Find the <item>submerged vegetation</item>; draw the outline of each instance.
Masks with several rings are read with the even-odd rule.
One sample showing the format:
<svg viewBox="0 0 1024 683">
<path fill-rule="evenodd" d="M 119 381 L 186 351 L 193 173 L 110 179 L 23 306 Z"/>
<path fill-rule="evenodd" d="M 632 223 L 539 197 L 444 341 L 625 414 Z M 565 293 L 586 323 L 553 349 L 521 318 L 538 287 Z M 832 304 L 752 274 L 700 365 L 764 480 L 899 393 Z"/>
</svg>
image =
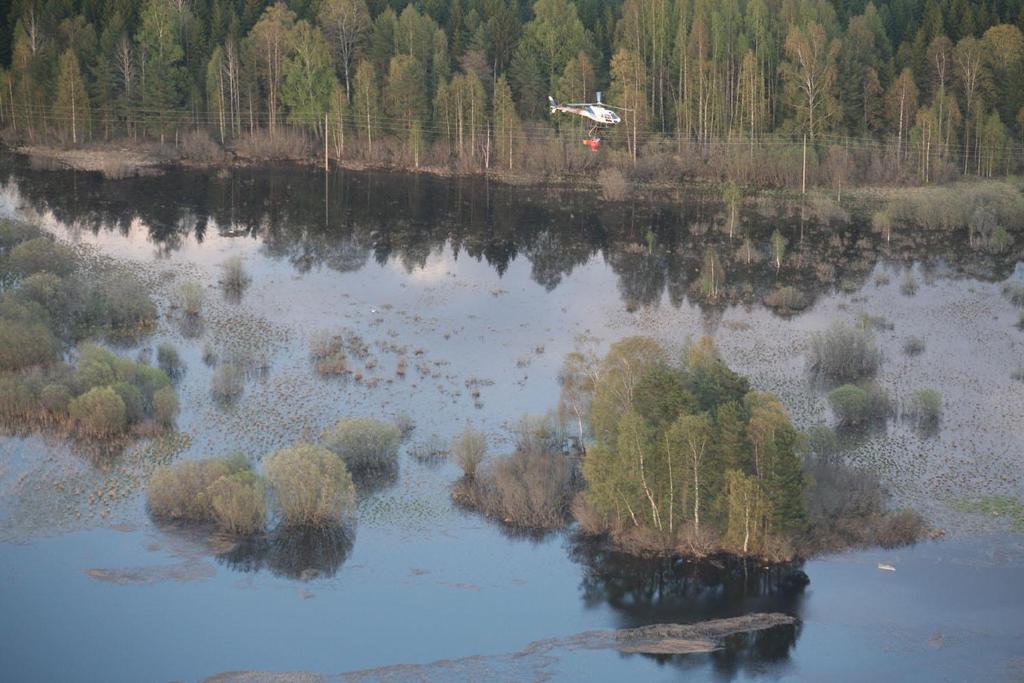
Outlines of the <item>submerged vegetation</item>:
<svg viewBox="0 0 1024 683">
<path fill-rule="evenodd" d="M 963 498 L 952 501 L 954 507 L 963 512 L 991 517 L 998 517 L 1007 519 L 1011 530 L 1024 533 L 1024 501 L 1012 496 L 1004 495 L 987 495 L 977 497 Z"/>
</svg>

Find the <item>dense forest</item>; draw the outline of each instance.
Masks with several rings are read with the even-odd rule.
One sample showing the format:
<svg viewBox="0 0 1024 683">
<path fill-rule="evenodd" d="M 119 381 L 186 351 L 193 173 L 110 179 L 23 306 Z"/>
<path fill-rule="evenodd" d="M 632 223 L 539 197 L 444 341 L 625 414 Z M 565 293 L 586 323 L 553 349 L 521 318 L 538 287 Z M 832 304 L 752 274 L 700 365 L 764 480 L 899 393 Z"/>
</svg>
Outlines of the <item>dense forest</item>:
<svg viewBox="0 0 1024 683">
<path fill-rule="evenodd" d="M 857 179 L 929 182 L 963 174 L 993 175 L 1017 171 L 1024 132 L 1024 4 L 1021 0 L 900 0 L 876 3 L 850 0 L 539 0 L 531 5 L 521 0 L 301 0 L 271 3 L 264 0 L 12 0 L 0 4 L 6 20 L 0 31 L 0 123 L 10 140 L 72 144 L 128 138 L 201 148 L 233 147 L 256 157 L 316 155 L 413 165 L 428 163 L 468 169 L 568 170 L 589 158 L 578 143 L 585 129 L 579 122 L 548 117 L 547 95 L 562 101 L 592 101 L 597 91 L 627 111 L 608 139 L 616 159 L 642 177 L 681 157 L 700 159 L 722 177 L 786 184 L 799 166 L 803 139 L 811 146 L 811 178 L 837 185 Z"/>
</svg>

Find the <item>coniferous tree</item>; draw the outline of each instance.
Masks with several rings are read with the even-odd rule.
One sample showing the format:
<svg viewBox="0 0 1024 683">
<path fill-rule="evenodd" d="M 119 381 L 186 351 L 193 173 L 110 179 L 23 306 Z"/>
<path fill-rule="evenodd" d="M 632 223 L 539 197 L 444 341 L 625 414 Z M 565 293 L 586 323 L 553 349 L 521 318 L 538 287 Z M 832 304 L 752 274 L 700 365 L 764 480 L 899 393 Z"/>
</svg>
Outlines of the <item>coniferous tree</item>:
<svg viewBox="0 0 1024 683">
<path fill-rule="evenodd" d="M 176 123 L 176 118 L 184 103 L 185 81 L 186 74 L 182 62 L 184 55 L 180 40 L 181 34 L 177 16 L 170 3 L 165 0 L 148 0 L 140 12 L 140 26 L 136 36 L 138 47 L 142 54 L 140 74 L 141 96 L 143 119 L 149 129 L 158 132 L 163 143 L 167 131 Z"/>
</svg>

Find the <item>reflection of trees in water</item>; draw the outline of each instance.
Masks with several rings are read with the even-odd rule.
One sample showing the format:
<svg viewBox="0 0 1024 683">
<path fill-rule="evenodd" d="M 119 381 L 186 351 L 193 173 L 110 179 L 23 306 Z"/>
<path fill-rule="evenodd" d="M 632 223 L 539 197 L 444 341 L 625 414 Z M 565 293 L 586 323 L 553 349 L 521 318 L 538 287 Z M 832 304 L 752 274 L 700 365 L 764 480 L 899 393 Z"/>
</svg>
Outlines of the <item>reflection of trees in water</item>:
<svg viewBox="0 0 1024 683">
<path fill-rule="evenodd" d="M 231 569 L 244 572 L 256 572 L 266 569 L 274 575 L 292 579 L 309 580 L 315 578 L 333 577 L 345 561 L 352 547 L 352 534 L 342 526 L 321 528 L 279 529 L 267 535 L 240 541 L 227 550 L 216 555 L 216 559 Z"/>
<path fill-rule="evenodd" d="M 610 550 L 597 541 L 574 538 L 570 546 L 570 557 L 584 567 L 581 589 L 583 604 L 592 608 L 607 605 L 618 615 L 621 629 L 659 623 L 691 623 L 758 612 L 781 612 L 799 616 L 807 576 L 795 565 L 765 569 L 761 565 L 728 558 L 713 558 L 699 563 L 675 559 L 643 560 Z M 728 637 L 723 649 L 707 655 L 657 658 L 684 669 L 703 666 L 707 661 L 719 672 L 730 677 L 746 667 L 787 660 L 799 634 L 799 627 L 786 627 Z"/>
<path fill-rule="evenodd" d="M 40 213 L 48 209 L 62 222 L 95 232 L 112 229 L 126 234 L 137 217 L 144 223 L 162 255 L 179 249 L 186 234 L 200 241 L 215 224 L 224 235 L 261 237 L 266 255 L 286 259 L 302 272 L 320 264 L 345 273 L 363 268 L 371 256 L 379 264 L 396 258 L 408 272 L 423 268 L 429 257 L 450 246 L 454 253 L 486 262 L 501 276 L 519 255 L 529 259 L 533 280 L 550 291 L 593 256 L 601 254 L 618 278 L 619 293 L 629 309 L 658 303 L 666 292 L 673 307 L 690 300 L 713 312 L 733 303 L 758 303 L 778 286 L 795 287 L 812 300 L 837 286 L 848 289 L 862 286 L 878 261 L 924 262 L 924 272 L 1002 280 L 1012 271 L 1014 261 L 968 246 L 966 235 L 901 229 L 890 242 L 868 228 L 868 220 L 852 223 L 790 206 L 771 208 L 762 204 L 743 212 L 733 238 L 724 230 L 720 202 L 709 194 L 689 194 L 675 204 L 648 202 L 606 204 L 587 193 L 491 185 L 485 180 L 366 172 L 332 174 L 327 185 L 327 211 L 323 175 L 303 168 L 236 169 L 226 173 L 174 170 L 161 176 L 105 181 L 98 174 L 33 170 L 18 160 L 6 162 L 7 182 L 18 182 L 21 197 Z M 781 269 L 764 257 L 749 263 L 741 254 L 746 237 L 757 254 L 771 254 L 770 235 L 778 228 L 789 243 Z M 714 297 L 707 296 L 700 280 L 702 264 L 709 250 L 718 256 L 724 275 Z"/>
</svg>

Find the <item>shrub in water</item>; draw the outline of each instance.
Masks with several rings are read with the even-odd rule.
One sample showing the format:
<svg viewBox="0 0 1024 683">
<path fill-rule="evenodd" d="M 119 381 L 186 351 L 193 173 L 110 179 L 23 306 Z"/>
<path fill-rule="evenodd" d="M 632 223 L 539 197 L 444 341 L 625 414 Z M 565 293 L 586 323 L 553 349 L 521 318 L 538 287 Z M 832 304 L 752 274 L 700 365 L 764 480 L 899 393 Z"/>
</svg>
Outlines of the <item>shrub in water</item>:
<svg viewBox="0 0 1024 683">
<path fill-rule="evenodd" d="M 782 313 L 804 310 L 808 305 L 808 301 L 807 296 L 795 288 L 790 286 L 782 286 L 764 297 L 764 304 Z"/>
<path fill-rule="evenodd" d="M 1007 297 L 1013 305 L 1020 307 L 1024 307 L 1024 283 L 1016 282 L 1007 282 L 1002 289 L 1003 295 Z"/>
<path fill-rule="evenodd" d="M 912 296 L 916 294 L 918 290 L 918 284 L 912 273 L 908 270 L 903 280 L 900 288 L 902 293 L 907 296 Z"/>
<path fill-rule="evenodd" d="M 808 360 L 811 368 L 826 379 L 834 381 L 848 381 L 874 375 L 881 365 L 882 355 L 875 342 L 874 335 L 870 330 L 859 327 L 851 327 L 842 323 L 836 323 L 827 330 L 813 334 L 810 341 Z"/>
<path fill-rule="evenodd" d="M 75 266 L 75 256 L 72 249 L 47 237 L 40 237 L 20 243 L 11 250 L 8 256 L 7 264 L 10 271 L 23 277 L 39 272 L 46 271 L 62 277 L 71 273 Z"/>
<path fill-rule="evenodd" d="M 394 424 L 398 429 L 403 441 L 409 438 L 415 429 L 415 423 L 411 417 L 405 413 L 401 413 L 394 419 Z"/>
<path fill-rule="evenodd" d="M 884 548 L 894 548 L 915 544 L 925 531 L 925 524 L 923 518 L 916 512 L 912 510 L 901 510 L 886 514 L 881 521 L 876 532 L 875 541 Z"/>
<path fill-rule="evenodd" d="M 933 389 L 921 389 L 913 393 L 908 408 L 908 413 L 914 417 L 919 424 L 924 425 L 933 425 L 937 424 L 941 417 L 942 407 L 942 401 L 941 394 L 937 391 Z"/>
<path fill-rule="evenodd" d="M 322 442 L 325 447 L 342 458 L 349 469 L 355 471 L 376 468 L 392 468 L 396 466 L 401 437 L 399 429 L 390 423 L 368 418 L 346 418 L 339 421 L 322 435 Z"/>
<path fill-rule="evenodd" d="M 316 371 L 322 375 L 340 375 L 348 371 L 346 354 L 343 347 L 343 341 L 341 336 L 328 331 L 322 331 L 314 334 L 310 341 L 310 354 L 313 360 Z"/>
<path fill-rule="evenodd" d="M 222 287 L 226 293 L 236 296 L 240 295 L 250 283 L 251 279 L 246 271 L 241 257 L 237 256 L 233 256 L 226 260 L 222 266 L 222 276 L 220 282 Z"/>
<path fill-rule="evenodd" d="M 235 534 L 253 534 L 265 531 L 267 511 L 264 480 L 259 476 L 247 469 L 233 474 L 219 477 L 205 491 L 215 521 L 222 530 Z"/>
<path fill-rule="evenodd" d="M 159 367 L 171 378 L 176 377 L 181 373 L 183 366 L 176 348 L 171 343 L 161 343 L 157 349 L 157 362 Z"/>
<path fill-rule="evenodd" d="M 903 348 L 904 353 L 911 356 L 918 355 L 924 352 L 926 347 L 925 342 L 922 338 L 911 336 L 904 341 Z"/>
<path fill-rule="evenodd" d="M 204 291 L 200 283 L 193 281 L 189 281 L 182 284 L 179 290 L 180 303 L 182 308 L 187 315 L 193 316 L 197 316 L 201 314 L 204 300 Z"/>
<path fill-rule="evenodd" d="M 494 460 L 490 468 L 479 476 L 474 485 L 475 506 L 486 514 L 513 526 L 536 529 L 552 529 L 562 527 L 566 522 L 572 498 L 575 492 L 573 467 L 569 460 L 559 452 L 536 450 L 518 450 L 511 455 Z"/>
<path fill-rule="evenodd" d="M 229 402 L 238 398 L 244 389 L 245 375 L 244 369 L 235 362 L 225 362 L 218 366 L 214 372 L 211 381 L 211 390 L 215 399 L 221 402 Z"/>
<path fill-rule="evenodd" d="M 841 424 L 848 425 L 858 425 L 883 416 L 888 412 L 888 398 L 884 390 L 876 384 L 869 384 L 862 386 L 848 384 L 836 388 L 829 392 L 828 399 L 833 411 Z"/>
<path fill-rule="evenodd" d="M 99 438 L 115 436 L 123 432 L 127 425 L 127 411 L 123 401 L 114 389 L 107 387 L 95 387 L 71 402 L 69 408 L 70 415 L 75 422 L 80 432 L 88 436 Z"/>
<path fill-rule="evenodd" d="M 481 432 L 467 425 L 462 432 L 453 442 L 452 450 L 461 469 L 467 479 L 475 479 L 477 469 L 486 454 L 487 446 L 486 436 Z"/>
<path fill-rule="evenodd" d="M 197 522 L 212 521 L 215 517 L 211 501 L 207 489 L 218 479 L 249 470 L 250 466 L 244 456 L 235 455 L 228 457 L 183 461 L 156 469 L 150 481 L 147 493 L 147 504 L 151 512 L 156 518 Z"/>
<path fill-rule="evenodd" d="M 133 275 L 123 272 L 114 272 L 101 275 L 82 284 L 76 312 L 77 324 L 82 333 L 97 329 L 115 330 L 151 324 L 156 320 L 156 307 L 149 295 L 145 286 Z"/>
<path fill-rule="evenodd" d="M 179 406 L 177 395 L 173 388 L 169 386 L 165 386 L 153 393 L 152 400 L 152 415 L 154 420 L 159 424 L 165 426 L 171 425 L 178 414 Z"/>
<path fill-rule="evenodd" d="M 344 462 L 336 455 L 325 448 L 309 444 L 300 444 L 274 453 L 266 460 L 265 471 L 274 495 L 274 500 L 282 519 L 282 524 L 289 527 L 319 527 L 336 525 L 342 522 L 345 515 L 353 509 L 355 504 L 355 492 L 353 482 Z"/>
</svg>

